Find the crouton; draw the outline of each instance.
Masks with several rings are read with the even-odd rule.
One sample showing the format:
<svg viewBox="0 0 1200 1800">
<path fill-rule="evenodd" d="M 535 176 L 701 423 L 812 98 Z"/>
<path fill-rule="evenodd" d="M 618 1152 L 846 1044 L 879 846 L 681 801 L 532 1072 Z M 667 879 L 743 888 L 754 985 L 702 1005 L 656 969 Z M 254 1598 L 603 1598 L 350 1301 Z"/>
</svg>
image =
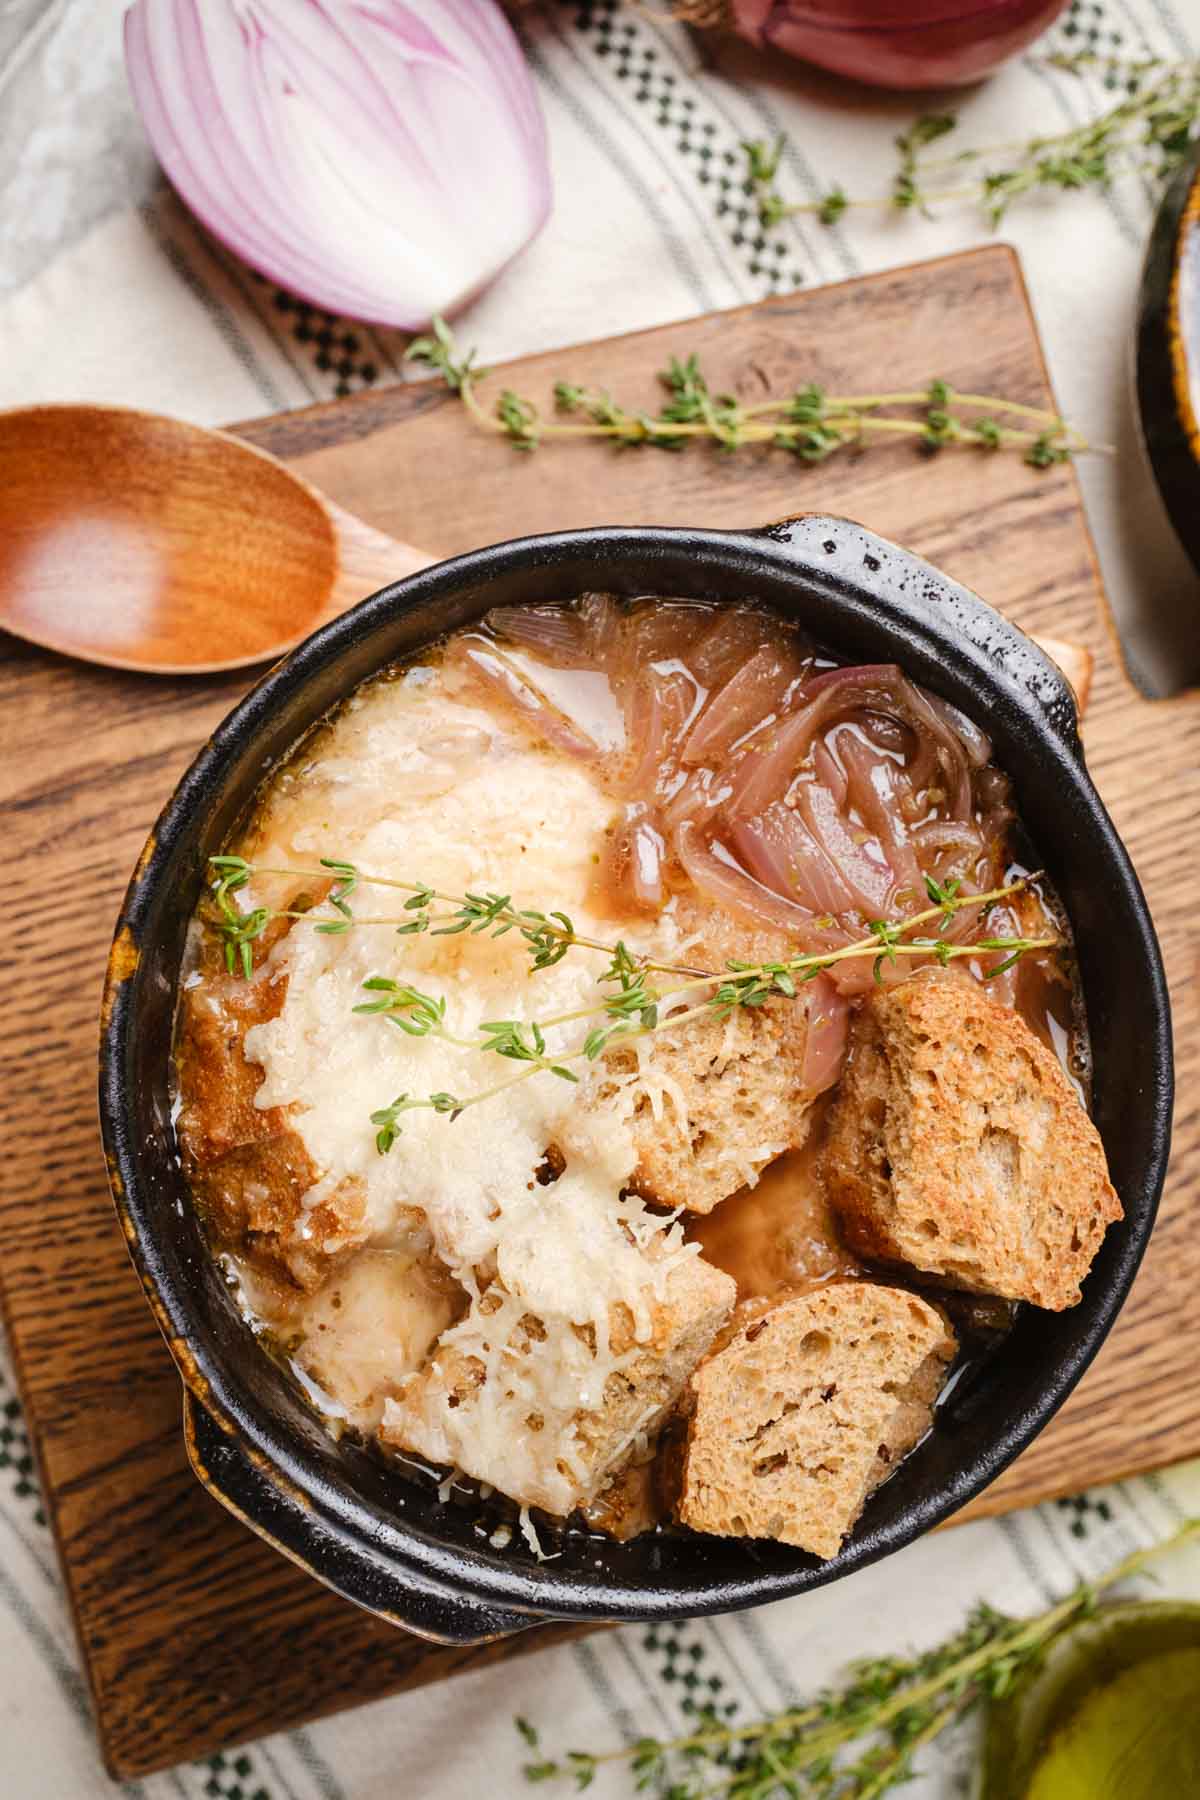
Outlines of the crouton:
<svg viewBox="0 0 1200 1800">
<path fill-rule="evenodd" d="M 776 1539 L 826 1559 L 836 1555 L 871 1492 L 929 1429 L 935 1400 L 958 1345 L 940 1312 L 914 1294 L 864 1281 L 837 1282 L 776 1303 L 749 1319 L 723 1348 L 703 1362 L 691 1379 L 684 1404 L 690 1415 L 677 1517 L 695 1530 L 720 1535 Z"/>
<path fill-rule="evenodd" d="M 511 1321 L 519 1305 L 494 1281 L 473 1304 L 466 1318 L 437 1345 L 424 1369 L 384 1411 L 381 1440 L 487 1481 L 521 1503 L 564 1516 L 593 1498 L 608 1476 L 654 1436 L 733 1306 L 736 1289 L 732 1279 L 692 1255 L 673 1264 L 654 1309 L 651 1337 L 641 1342 L 634 1337 L 632 1317 L 622 1303 L 612 1307 L 609 1354 L 615 1365 L 605 1377 L 596 1407 L 578 1407 L 577 1394 L 596 1364 L 597 1350 L 591 1328 L 559 1320 L 544 1323 L 526 1312 Z"/>
<path fill-rule="evenodd" d="M 1110 1223 L 1121 1216 L 1100 1139 L 1056 1058 L 1014 1012 L 997 1004 L 975 983 L 933 975 L 874 993 L 856 1020 L 850 1058 L 833 1111 L 823 1162 L 828 1195 L 850 1248 L 867 1259 L 912 1267 L 950 1286 L 1061 1310 L 1080 1300 L 1080 1287 Z"/>
<path fill-rule="evenodd" d="M 726 1018 L 697 1019 L 677 1034 L 667 1030 L 652 1041 L 635 1094 L 631 1131 L 639 1158 L 630 1184 L 646 1201 L 703 1215 L 756 1178 L 781 1152 L 803 1145 L 809 1132 L 811 1098 L 801 1084 L 808 1019 L 802 1002 L 781 1001 L 769 1007 L 739 1010 Z M 610 1066 L 628 1071 L 636 1066 L 634 1051 L 623 1051 L 609 1058 Z"/>
<path fill-rule="evenodd" d="M 466 1294 L 430 1251 L 415 1244 L 409 1249 L 363 1249 L 344 1270 L 336 1270 L 304 1311 L 304 1335 L 294 1352 L 294 1360 L 328 1393 L 337 1397 L 355 1424 L 367 1432 L 378 1426 L 387 1398 L 398 1395 L 406 1378 L 422 1365 L 438 1337 L 466 1308 Z"/>
<path fill-rule="evenodd" d="M 631 1126 L 638 1159 L 630 1186 L 652 1204 L 704 1215 L 741 1188 L 754 1184 L 762 1170 L 782 1152 L 802 1146 L 809 1136 L 811 1096 L 802 1084 L 808 1028 L 808 998 L 789 1001 L 777 996 L 768 1007 L 738 1009 L 726 1018 L 696 1019 L 678 1033 L 666 1029 L 635 1049 L 618 1045 L 605 1059 L 607 1069 L 628 1082 L 633 1104 Z M 734 960 L 754 964 L 783 960 L 793 951 L 783 934 L 745 927 L 685 898 L 678 905 L 677 923 L 686 945 L 686 964 L 720 973 Z"/>
<path fill-rule="evenodd" d="M 286 1114 L 279 1108 L 258 1109 L 254 1098 L 264 1076 L 261 1067 L 246 1060 L 242 1044 L 248 1028 L 278 1017 L 287 994 L 287 977 L 260 974 L 249 980 L 214 974 L 202 985 L 182 990 L 177 1057 L 181 1090 L 188 1096 L 177 1121 L 177 1134 L 186 1159 L 193 1168 L 203 1168 L 236 1149 L 277 1135 L 287 1127 Z"/>
<path fill-rule="evenodd" d="M 254 1102 L 264 1071 L 244 1056 L 245 1031 L 278 1015 L 286 996 L 287 978 L 262 974 L 247 981 L 227 976 L 213 977 L 205 986 L 183 991 L 178 1049 L 181 1089 L 189 1095 L 176 1123 L 177 1139 L 198 1209 L 218 1245 L 251 1255 L 264 1271 L 281 1274 L 310 1293 L 320 1287 L 341 1254 L 365 1240 L 365 1194 L 361 1180 L 349 1177 L 315 1207 L 305 1209 L 303 1199 L 321 1176 L 285 1108 L 258 1108 Z"/>
</svg>

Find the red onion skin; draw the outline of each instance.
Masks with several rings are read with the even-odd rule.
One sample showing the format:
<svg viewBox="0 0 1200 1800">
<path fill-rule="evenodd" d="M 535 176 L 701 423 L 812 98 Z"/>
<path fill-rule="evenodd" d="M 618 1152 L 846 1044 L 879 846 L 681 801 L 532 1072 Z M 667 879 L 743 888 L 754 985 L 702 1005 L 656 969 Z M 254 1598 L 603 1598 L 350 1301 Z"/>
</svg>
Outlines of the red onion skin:
<svg viewBox="0 0 1200 1800">
<path fill-rule="evenodd" d="M 868 84 L 906 89 L 969 84 L 986 76 L 1033 41 L 1063 10 L 1068 0 L 818 0 L 730 0 L 734 28 L 758 48 L 775 49 Z"/>
<path fill-rule="evenodd" d="M 681 761 L 694 765 L 724 756 L 736 742 L 769 717 L 780 705 L 799 670 L 777 650 L 763 645 L 710 697 L 692 728 L 681 752 Z"/>
</svg>

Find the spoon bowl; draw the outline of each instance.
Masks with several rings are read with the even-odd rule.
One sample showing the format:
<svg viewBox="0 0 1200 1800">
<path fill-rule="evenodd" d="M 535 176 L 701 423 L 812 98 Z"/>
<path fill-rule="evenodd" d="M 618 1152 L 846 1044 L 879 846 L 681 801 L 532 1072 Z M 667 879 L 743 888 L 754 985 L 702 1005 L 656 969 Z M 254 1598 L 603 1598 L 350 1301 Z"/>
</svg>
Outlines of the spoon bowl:
<svg viewBox="0 0 1200 1800">
<path fill-rule="evenodd" d="M 430 557 L 358 521 L 270 456 L 228 434 L 128 408 L 67 404 L 0 411 L 0 626 L 38 645 L 112 667 L 175 675 L 229 670 L 274 658 L 373 590 L 429 564 Z"/>
</svg>

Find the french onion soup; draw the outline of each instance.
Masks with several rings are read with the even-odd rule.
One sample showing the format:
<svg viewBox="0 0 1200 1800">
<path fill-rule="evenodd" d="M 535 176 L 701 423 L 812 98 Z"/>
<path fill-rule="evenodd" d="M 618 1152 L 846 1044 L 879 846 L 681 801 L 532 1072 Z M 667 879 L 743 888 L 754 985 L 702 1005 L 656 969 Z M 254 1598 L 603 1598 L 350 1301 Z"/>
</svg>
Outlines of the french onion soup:
<svg viewBox="0 0 1200 1800">
<path fill-rule="evenodd" d="M 847 666 L 773 613 L 753 607 L 588 595 L 569 605 L 503 608 L 409 664 L 381 670 L 296 748 L 210 871 L 182 988 L 176 1061 L 178 1142 L 199 1211 L 245 1316 L 335 1430 L 353 1430 L 409 1465 L 512 1501 L 535 1551 L 538 1519 L 628 1536 L 668 1521 L 835 1554 L 870 1492 L 923 1437 L 957 1357 L 1000 1333 L 1013 1305 L 1070 1306 L 1118 1206 L 1088 1113 L 1088 1048 L 1066 917 L 1022 838 L 1009 784 L 982 729 L 892 665 Z"/>
</svg>

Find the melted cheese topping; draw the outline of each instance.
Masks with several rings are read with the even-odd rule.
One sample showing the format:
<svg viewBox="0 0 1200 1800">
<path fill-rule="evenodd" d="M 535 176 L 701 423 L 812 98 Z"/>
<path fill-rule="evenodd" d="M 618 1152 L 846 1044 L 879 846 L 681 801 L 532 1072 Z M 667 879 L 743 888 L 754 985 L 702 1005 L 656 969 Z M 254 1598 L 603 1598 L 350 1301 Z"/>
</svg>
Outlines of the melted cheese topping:
<svg viewBox="0 0 1200 1800">
<path fill-rule="evenodd" d="M 620 1194 L 636 1166 L 626 1083 L 599 1104 L 587 1063 L 570 1065 L 585 1078 L 576 1085 L 472 1047 L 482 1021 L 557 1016 L 594 1005 L 603 954 L 580 949 L 531 978 L 528 950 L 518 934 L 396 935 L 406 894 L 362 881 L 352 898 L 356 925 L 336 935 L 300 923 L 274 948 L 271 966 L 289 978 L 280 1015 L 246 1032 L 245 1054 L 264 1068 L 256 1105 L 285 1107 L 321 1175 L 303 1199 L 306 1216 L 349 1187 L 366 1202 L 350 1233 L 319 1245 L 332 1254 L 349 1241 L 380 1247 L 406 1240 L 412 1208 L 424 1213 L 437 1255 L 473 1300 L 465 1318 L 440 1340 L 483 1363 L 487 1376 L 469 1433 L 448 1392 L 414 1391 L 407 1431 L 404 1391 L 387 1406 L 388 1437 L 460 1466 L 516 1496 L 552 1494 L 564 1511 L 604 1473 L 576 1461 L 571 1443 L 580 1415 L 603 1407 L 607 1380 L 623 1365 L 609 1343 L 614 1306 L 627 1307 L 637 1341 L 649 1340 L 665 1278 L 685 1249 L 680 1228 Z M 568 911 L 580 932 L 610 941 L 619 931 L 589 911 L 587 895 L 614 809 L 583 764 L 536 745 L 495 717 L 448 697 L 435 670 L 418 669 L 364 689 L 301 761 L 278 780 L 246 854 L 267 867 L 316 869 L 325 855 L 399 882 L 423 882 L 450 895 L 512 890 L 515 902 Z M 379 974 L 445 999 L 445 1028 L 458 1042 L 407 1034 L 382 1018 L 354 1014 L 366 979 Z M 405 1112 L 391 1153 L 378 1154 L 369 1116 L 403 1094 L 468 1096 L 507 1082 L 505 1093 L 450 1118 L 427 1110 Z M 298 885 L 284 877 L 259 876 L 239 897 L 245 907 L 282 904 Z M 677 935 L 669 915 L 647 933 L 619 932 L 637 948 L 670 949 Z M 579 1044 L 594 1018 L 548 1029 L 550 1051 Z M 545 1335 L 516 1353 L 512 1337 L 525 1314 L 540 1322 Z M 552 1145 L 567 1164 L 553 1185 L 541 1186 L 536 1175 Z"/>
</svg>

